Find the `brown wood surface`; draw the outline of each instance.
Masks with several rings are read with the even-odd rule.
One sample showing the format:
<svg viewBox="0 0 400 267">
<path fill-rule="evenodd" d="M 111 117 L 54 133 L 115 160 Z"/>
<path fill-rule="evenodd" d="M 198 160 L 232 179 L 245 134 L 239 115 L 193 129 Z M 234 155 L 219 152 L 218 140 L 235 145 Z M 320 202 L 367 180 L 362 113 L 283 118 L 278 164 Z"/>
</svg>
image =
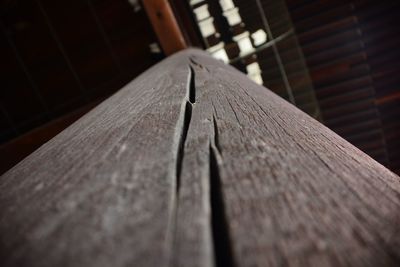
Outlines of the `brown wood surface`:
<svg viewBox="0 0 400 267">
<path fill-rule="evenodd" d="M 25 159 L 0 178 L 0 266 L 386 266 L 398 266 L 400 262 L 400 178 L 321 124 L 268 90 L 250 81 L 246 76 L 197 50 L 187 50 L 173 56 L 150 69 Z"/>
<path fill-rule="evenodd" d="M 168 0 L 146 0 L 142 2 L 155 32 L 163 50 L 166 55 L 170 55 L 176 52 L 188 48 L 183 34 L 174 15 L 173 11 L 170 5 Z"/>
</svg>

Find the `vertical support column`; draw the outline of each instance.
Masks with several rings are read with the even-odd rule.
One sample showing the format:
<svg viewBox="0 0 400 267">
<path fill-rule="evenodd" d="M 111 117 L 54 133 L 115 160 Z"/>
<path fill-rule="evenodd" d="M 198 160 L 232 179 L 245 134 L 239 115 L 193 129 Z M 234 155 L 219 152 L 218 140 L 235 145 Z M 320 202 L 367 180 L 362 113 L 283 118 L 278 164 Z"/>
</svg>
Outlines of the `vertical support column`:
<svg viewBox="0 0 400 267">
<path fill-rule="evenodd" d="M 167 0 L 147 0 L 143 2 L 144 7 L 159 41 L 164 52 L 167 56 L 184 49 L 187 47 L 183 34 L 175 18 L 171 7 Z"/>
</svg>

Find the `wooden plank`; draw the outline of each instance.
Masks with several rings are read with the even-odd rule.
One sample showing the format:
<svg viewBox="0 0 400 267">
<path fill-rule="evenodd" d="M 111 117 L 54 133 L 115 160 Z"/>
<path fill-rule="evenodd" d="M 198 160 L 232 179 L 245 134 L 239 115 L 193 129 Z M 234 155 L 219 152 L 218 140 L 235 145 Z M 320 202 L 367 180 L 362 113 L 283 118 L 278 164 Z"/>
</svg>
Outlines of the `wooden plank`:
<svg viewBox="0 0 400 267">
<path fill-rule="evenodd" d="M 0 178 L 0 266 L 283 266 L 399 266 L 400 178 L 321 124 L 265 88 L 255 84 L 236 70 L 196 50 L 186 50 L 171 57 L 149 70 L 42 147 Z"/>
</svg>

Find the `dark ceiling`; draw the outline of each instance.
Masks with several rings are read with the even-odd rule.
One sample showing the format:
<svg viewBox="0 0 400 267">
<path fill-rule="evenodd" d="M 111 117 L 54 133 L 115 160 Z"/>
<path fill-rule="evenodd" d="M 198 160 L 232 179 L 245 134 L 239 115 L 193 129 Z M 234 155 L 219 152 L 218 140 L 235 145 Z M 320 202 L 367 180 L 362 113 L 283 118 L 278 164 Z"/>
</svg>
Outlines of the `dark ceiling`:
<svg viewBox="0 0 400 267">
<path fill-rule="evenodd" d="M 143 9 L 136 12 L 127 0 L 77 0 L 65 1 L 43 0 L 1 1 L 0 24 L 0 51 L 1 85 L 0 102 L 1 106 L 0 119 L 0 142 L 5 142 L 49 121 L 59 117 L 113 93 L 157 61 L 150 52 L 149 43 L 157 42 Z"/>
</svg>

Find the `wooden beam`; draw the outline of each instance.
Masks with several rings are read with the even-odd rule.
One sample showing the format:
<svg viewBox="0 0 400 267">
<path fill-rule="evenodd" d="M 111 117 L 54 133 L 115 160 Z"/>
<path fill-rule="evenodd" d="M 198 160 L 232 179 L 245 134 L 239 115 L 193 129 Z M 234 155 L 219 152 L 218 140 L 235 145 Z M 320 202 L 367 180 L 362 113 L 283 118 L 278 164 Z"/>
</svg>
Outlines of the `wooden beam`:
<svg viewBox="0 0 400 267">
<path fill-rule="evenodd" d="M 184 36 L 177 22 L 171 7 L 168 0 L 146 0 L 142 2 L 144 7 L 163 50 L 166 55 L 170 55 L 178 51 L 185 49 L 187 46 Z"/>
<path fill-rule="evenodd" d="M 246 76 L 197 50 L 188 50 L 176 54 L 150 69 L 43 146 L 0 178 L 0 266 L 260 266 L 399 266 L 400 252 L 400 178 L 321 124 L 267 89 L 252 82 Z"/>
<path fill-rule="evenodd" d="M 205 48 L 205 44 L 203 39 L 195 17 L 191 9 L 189 1 L 185 0 L 173 0 L 168 2 L 170 4 L 176 19 L 178 23 L 179 27 L 183 34 L 187 45 L 189 47 Z"/>
</svg>

